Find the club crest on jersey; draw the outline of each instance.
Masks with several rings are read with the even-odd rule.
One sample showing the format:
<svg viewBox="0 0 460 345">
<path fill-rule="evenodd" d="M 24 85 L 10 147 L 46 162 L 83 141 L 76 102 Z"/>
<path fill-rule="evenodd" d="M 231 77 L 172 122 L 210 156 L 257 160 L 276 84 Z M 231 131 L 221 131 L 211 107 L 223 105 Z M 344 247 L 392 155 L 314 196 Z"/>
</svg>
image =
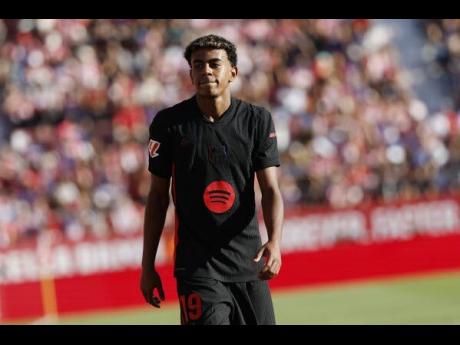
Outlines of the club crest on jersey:
<svg viewBox="0 0 460 345">
<path fill-rule="evenodd" d="M 224 164 L 228 162 L 228 155 L 226 146 L 220 145 L 216 146 L 208 146 L 208 161 L 216 165 L 220 165 Z"/>
<path fill-rule="evenodd" d="M 160 155 L 157 152 L 161 144 L 160 143 L 160 142 L 150 139 L 148 147 L 150 157 L 153 158 L 157 157 L 158 156 Z"/>
</svg>

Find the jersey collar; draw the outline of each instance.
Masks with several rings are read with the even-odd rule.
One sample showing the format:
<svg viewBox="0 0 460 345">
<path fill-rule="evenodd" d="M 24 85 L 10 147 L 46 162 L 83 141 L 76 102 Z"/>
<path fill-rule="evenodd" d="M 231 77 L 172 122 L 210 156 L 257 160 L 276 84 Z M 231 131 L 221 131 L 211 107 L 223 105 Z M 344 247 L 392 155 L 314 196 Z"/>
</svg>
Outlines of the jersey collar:
<svg viewBox="0 0 460 345">
<path fill-rule="evenodd" d="M 204 116 L 199 108 L 198 103 L 197 105 L 196 95 L 195 95 L 191 98 L 193 98 L 193 102 L 196 114 L 200 119 L 203 122 L 209 125 L 213 126 L 225 124 L 229 122 L 232 117 L 233 117 L 236 104 L 236 99 L 233 97 L 231 97 L 231 102 L 229 108 L 217 119 L 213 122 L 207 120 L 205 116 Z"/>
</svg>

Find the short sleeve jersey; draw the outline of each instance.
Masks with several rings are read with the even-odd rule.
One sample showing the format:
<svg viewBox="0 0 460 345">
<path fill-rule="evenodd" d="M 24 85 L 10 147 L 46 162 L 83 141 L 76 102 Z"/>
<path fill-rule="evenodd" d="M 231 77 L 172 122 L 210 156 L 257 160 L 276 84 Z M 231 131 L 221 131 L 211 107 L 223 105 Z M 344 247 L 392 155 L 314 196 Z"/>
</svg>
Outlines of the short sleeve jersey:
<svg viewBox="0 0 460 345">
<path fill-rule="evenodd" d="M 172 178 L 172 195 L 176 213 L 174 273 L 176 277 L 187 276 L 208 277 L 223 281 L 249 281 L 255 279 L 264 262 L 255 263 L 253 259 L 261 245 L 255 202 L 254 185 L 255 171 L 280 164 L 275 130 L 271 115 L 267 110 L 232 97 L 230 107 L 214 122 L 207 121 L 201 113 L 195 96 L 189 99 L 157 113 L 150 126 L 149 157 L 148 169 L 153 174 L 163 178 Z"/>
</svg>

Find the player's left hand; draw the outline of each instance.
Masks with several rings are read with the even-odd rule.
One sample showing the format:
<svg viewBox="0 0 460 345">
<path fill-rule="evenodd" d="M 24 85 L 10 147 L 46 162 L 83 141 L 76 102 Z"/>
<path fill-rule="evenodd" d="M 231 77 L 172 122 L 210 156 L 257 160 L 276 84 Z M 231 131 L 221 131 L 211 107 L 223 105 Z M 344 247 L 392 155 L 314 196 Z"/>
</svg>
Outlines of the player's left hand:
<svg viewBox="0 0 460 345">
<path fill-rule="evenodd" d="M 259 273 L 259 278 L 262 280 L 268 280 L 273 278 L 278 275 L 281 267 L 282 262 L 281 257 L 281 252 L 279 244 L 277 242 L 269 241 L 263 245 L 259 250 L 254 260 L 255 262 L 259 262 L 263 255 L 266 259 L 265 265 Z"/>
</svg>

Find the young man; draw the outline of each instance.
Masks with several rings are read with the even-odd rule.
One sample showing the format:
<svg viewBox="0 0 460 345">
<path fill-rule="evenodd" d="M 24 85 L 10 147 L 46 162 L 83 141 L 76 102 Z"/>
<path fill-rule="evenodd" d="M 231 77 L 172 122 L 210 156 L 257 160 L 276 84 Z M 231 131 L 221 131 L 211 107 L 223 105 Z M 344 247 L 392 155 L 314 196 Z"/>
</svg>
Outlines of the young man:
<svg viewBox="0 0 460 345">
<path fill-rule="evenodd" d="M 180 303 L 182 324 L 275 324 L 273 306 L 267 281 L 279 273 L 281 265 L 280 247 L 283 217 L 283 204 L 277 181 L 278 153 L 275 129 L 269 112 L 263 108 L 232 98 L 229 85 L 238 76 L 236 47 L 224 38 L 214 35 L 209 35 L 194 40 L 186 49 L 184 55 L 191 68 L 190 76 L 197 93 L 191 98 L 157 113 L 150 127 L 149 166 L 151 185 L 145 210 L 144 241 L 140 287 L 146 301 L 157 308 L 165 298 L 160 277 L 153 266 L 169 202 L 170 180 L 172 176 L 172 194 L 176 216 L 174 271 Z M 254 183 L 255 172 L 262 192 L 262 207 L 269 240 L 262 246 L 259 232 L 255 206 Z"/>
</svg>

